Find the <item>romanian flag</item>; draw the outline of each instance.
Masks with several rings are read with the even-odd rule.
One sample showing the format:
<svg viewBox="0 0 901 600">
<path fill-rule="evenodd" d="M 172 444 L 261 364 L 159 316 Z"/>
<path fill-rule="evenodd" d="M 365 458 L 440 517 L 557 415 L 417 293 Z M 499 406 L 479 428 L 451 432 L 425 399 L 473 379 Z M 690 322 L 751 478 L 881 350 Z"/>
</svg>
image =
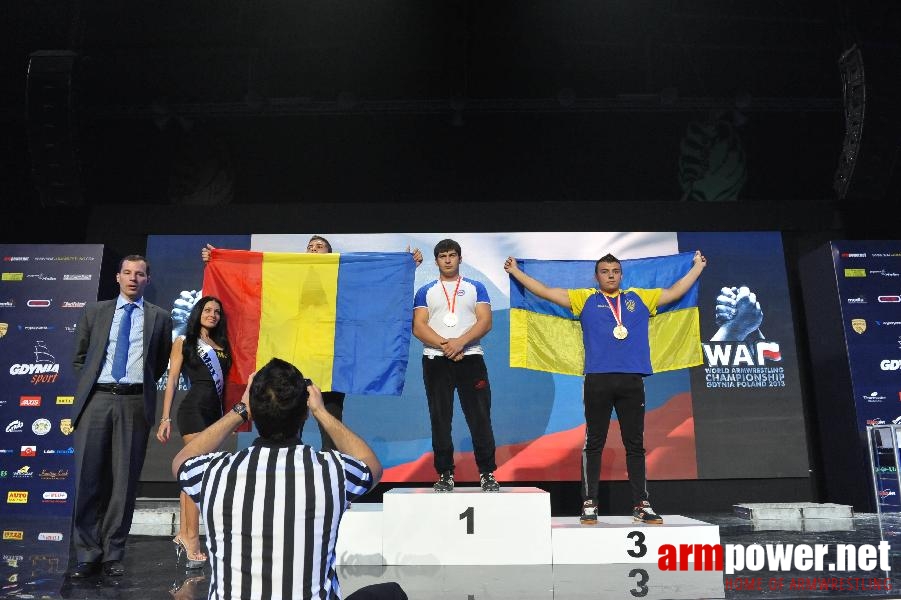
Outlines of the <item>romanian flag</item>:
<svg viewBox="0 0 901 600">
<path fill-rule="evenodd" d="M 345 254 L 285 253 L 214 249 L 204 273 L 203 293 L 221 298 L 228 321 L 229 337 L 234 357 L 228 380 L 230 384 L 245 385 L 249 375 L 275 356 L 293 363 L 321 389 L 361 394 L 400 395 L 403 390 L 412 324 L 412 293 L 415 265 L 409 253 L 349 253 Z M 227 397 L 226 408 L 238 400 Z"/>
<path fill-rule="evenodd" d="M 581 325 L 571 311 L 536 297 L 511 276 L 510 281 L 510 366 L 571 375 L 583 375 L 584 359 Z M 680 369 L 702 364 L 703 360 L 697 303 L 699 282 L 697 281 L 679 301 L 658 307 L 656 316 L 651 318 L 649 329 L 652 369 L 656 372 Z M 621 288 L 668 288 L 688 272 L 692 266 L 694 251 L 675 255 L 622 261 L 623 277 Z M 550 287 L 573 288 L 590 288 L 598 286 L 594 273 L 595 261 L 579 260 L 541 260 L 526 259 L 517 261 L 522 270 Z"/>
</svg>

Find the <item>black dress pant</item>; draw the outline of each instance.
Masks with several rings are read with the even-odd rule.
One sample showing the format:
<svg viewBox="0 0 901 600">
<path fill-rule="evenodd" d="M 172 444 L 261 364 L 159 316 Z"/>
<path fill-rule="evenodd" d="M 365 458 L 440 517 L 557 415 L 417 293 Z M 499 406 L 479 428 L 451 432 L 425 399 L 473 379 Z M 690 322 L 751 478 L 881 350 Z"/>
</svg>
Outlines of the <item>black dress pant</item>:
<svg viewBox="0 0 901 600">
<path fill-rule="evenodd" d="M 496 471 L 495 454 L 495 442 L 490 417 L 491 395 L 486 366 L 482 354 L 465 355 L 460 361 L 454 361 L 442 356 L 433 357 L 423 356 L 423 376 L 430 414 L 435 469 L 439 474 L 448 471 L 454 472 L 454 449 L 452 437 L 452 426 L 454 394 L 455 389 L 460 399 L 462 410 L 471 434 L 475 458 L 480 473 Z"/>
<path fill-rule="evenodd" d="M 73 545 L 77 562 L 103 562 L 123 559 L 125 545 L 132 522 L 138 483 L 145 456 L 149 432 L 144 410 L 144 399 L 142 395 L 115 395 L 104 392 L 94 392 L 88 401 L 74 433 L 75 453 L 75 501 L 73 521 Z"/>
<path fill-rule="evenodd" d="M 592 499 L 597 500 L 602 456 L 608 433 L 612 411 L 616 410 L 626 454 L 626 464 L 634 506 L 649 498 L 646 486 L 646 467 L 644 441 L 645 395 L 642 375 L 623 373 L 586 374 L 584 381 L 583 397 L 586 426 L 586 437 L 582 453 L 581 482 L 583 500 Z"/>
</svg>

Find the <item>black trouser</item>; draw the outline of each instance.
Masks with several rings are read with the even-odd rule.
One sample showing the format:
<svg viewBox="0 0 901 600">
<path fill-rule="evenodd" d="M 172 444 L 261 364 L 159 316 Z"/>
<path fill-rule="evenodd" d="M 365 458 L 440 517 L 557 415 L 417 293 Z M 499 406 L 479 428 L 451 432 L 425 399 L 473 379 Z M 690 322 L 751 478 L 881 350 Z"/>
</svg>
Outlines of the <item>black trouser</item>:
<svg viewBox="0 0 901 600">
<path fill-rule="evenodd" d="M 582 454 L 582 490 L 583 500 L 592 499 L 597 500 L 602 454 L 607 438 L 612 410 L 616 410 L 626 455 L 626 464 L 634 506 L 649 498 L 646 486 L 646 472 L 644 436 L 645 399 L 643 377 L 636 374 L 610 373 L 606 374 L 587 374 L 584 380 L 583 397 L 586 426 L 586 436 Z"/>
<path fill-rule="evenodd" d="M 75 494 L 73 528 L 73 543 L 77 562 L 90 562 L 122 560 L 127 538 L 132 522 L 138 483 L 144 460 L 148 438 L 148 429 L 144 409 L 144 399 L 142 395 L 123 396 L 97 391 L 90 397 L 74 433 L 75 463 Z"/>
<path fill-rule="evenodd" d="M 480 473 L 496 471 L 495 454 L 495 444 L 490 415 L 491 395 L 486 366 L 482 354 L 465 355 L 461 361 L 454 361 L 442 356 L 434 357 L 423 356 L 423 376 L 430 414 L 435 469 L 439 474 L 454 469 L 452 426 L 454 391 L 456 389 L 471 434 L 475 458 Z"/>
<path fill-rule="evenodd" d="M 329 414 L 335 417 L 338 421 L 342 421 L 343 407 L 345 396 L 343 392 L 328 391 L 322 393 L 324 407 Z M 317 420 L 322 441 L 321 446 L 321 451 L 337 450 L 334 442 Z"/>
</svg>

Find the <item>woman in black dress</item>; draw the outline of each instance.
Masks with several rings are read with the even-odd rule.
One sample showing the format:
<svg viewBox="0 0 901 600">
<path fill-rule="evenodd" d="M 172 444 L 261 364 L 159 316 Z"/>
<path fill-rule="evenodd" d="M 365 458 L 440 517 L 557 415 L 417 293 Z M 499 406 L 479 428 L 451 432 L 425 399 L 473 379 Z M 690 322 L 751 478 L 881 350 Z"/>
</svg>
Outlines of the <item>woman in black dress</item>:
<svg viewBox="0 0 901 600">
<path fill-rule="evenodd" d="M 163 443 L 168 441 L 171 431 L 170 412 L 181 372 L 190 382 L 190 388 L 180 405 L 177 415 L 177 424 L 185 445 L 195 436 L 220 418 L 223 413 L 223 395 L 226 377 L 232 362 L 230 348 L 227 338 L 227 325 L 221 302 L 216 297 L 204 296 L 196 302 L 188 318 L 185 336 L 179 336 L 173 343 L 170 359 L 168 379 L 163 402 L 162 419 L 157 432 L 157 439 Z M 180 495 L 180 510 L 179 533 L 173 540 L 176 545 L 177 556 L 186 553 L 188 568 L 201 568 L 208 557 L 201 549 L 199 535 L 199 509 L 183 491 Z"/>
</svg>

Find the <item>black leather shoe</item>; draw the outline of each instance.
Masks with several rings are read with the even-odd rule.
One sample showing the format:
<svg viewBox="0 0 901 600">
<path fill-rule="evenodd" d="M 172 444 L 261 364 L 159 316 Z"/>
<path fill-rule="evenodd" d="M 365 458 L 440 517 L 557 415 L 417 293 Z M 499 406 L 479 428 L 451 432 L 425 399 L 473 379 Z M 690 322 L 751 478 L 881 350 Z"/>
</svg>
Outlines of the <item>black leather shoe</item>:
<svg viewBox="0 0 901 600">
<path fill-rule="evenodd" d="M 120 561 L 116 560 L 112 560 L 107 562 L 103 563 L 103 571 L 107 576 L 111 576 L 116 577 L 124 575 L 126 571 L 124 565 Z"/>
<path fill-rule="evenodd" d="M 97 574 L 100 572 L 100 564 L 96 562 L 81 562 L 76 564 L 72 570 L 68 573 L 70 578 L 79 579 L 87 578 Z"/>
</svg>

